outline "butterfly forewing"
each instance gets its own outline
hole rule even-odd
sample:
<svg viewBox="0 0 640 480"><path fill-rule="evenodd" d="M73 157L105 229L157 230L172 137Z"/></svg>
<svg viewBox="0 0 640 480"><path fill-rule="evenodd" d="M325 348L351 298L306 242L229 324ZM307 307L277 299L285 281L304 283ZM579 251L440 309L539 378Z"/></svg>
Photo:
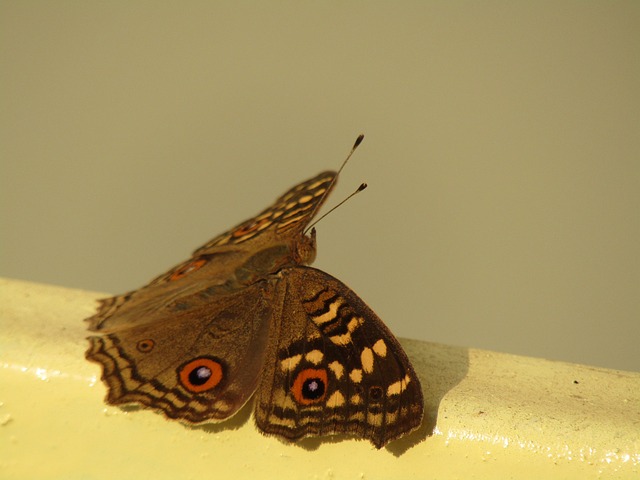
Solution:
<svg viewBox="0 0 640 480"><path fill-rule="evenodd" d="M229 231L218 236L194 252L194 256L208 252L217 247L241 244L261 236L263 243L269 242L273 243L296 240L324 202L331 190L335 182L336 172L327 171L297 185L278 198L274 204L256 216L238 225Z"/></svg>

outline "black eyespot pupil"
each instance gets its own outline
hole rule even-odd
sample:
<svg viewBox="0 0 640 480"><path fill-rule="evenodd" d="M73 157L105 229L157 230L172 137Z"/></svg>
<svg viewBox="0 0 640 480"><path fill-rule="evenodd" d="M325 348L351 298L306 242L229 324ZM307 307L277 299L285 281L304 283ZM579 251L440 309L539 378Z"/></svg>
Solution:
<svg viewBox="0 0 640 480"><path fill-rule="evenodd" d="M310 378L305 380L302 386L302 395L307 399L312 400L320 398L324 394L325 390L325 384L321 379L317 378Z"/></svg>
<svg viewBox="0 0 640 480"><path fill-rule="evenodd" d="M199 386L205 384L212 375L211 371L208 367L200 366L201 367L194 368L189 374L188 378L190 383L193 385Z"/></svg>

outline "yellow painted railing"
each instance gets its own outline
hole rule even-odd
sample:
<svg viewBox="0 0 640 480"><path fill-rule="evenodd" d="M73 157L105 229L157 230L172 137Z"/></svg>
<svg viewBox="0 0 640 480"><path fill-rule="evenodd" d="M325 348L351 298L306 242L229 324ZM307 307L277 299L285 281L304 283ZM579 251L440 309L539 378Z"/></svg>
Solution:
<svg viewBox="0 0 640 480"><path fill-rule="evenodd" d="M640 478L640 374L408 340L402 342L423 383L427 415L421 429L376 451L369 442L340 438L311 439L292 445L260 435L253 425L248 407L224 424L192 428L145 410L114 408L103 403L105 388L99 380L99 367L84 360L86 331L82 319L94 313L96 293L10 280L0 280L0 479L89 479L274 478L283 479L534 478Z"/></svg>

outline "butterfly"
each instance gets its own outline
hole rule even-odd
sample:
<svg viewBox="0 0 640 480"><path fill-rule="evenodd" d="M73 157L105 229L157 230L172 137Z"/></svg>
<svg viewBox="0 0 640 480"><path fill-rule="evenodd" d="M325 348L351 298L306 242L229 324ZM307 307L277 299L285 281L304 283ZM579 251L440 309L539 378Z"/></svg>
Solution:
<svg viewBox="0 0 640 480"><path fill-rule="evenodd" d="M309 266L316 254L316 231L304 232L334 186L339 172L326 171L291 188L261 213L218 236L193 252L192 257L137 290L101 300L97 313L86 320L92 333L85 358L102 366L102 379L108 388L106 402L113 405L136 403L162 412L166 417L190 423L219 422L229 418L254 396L254 420L259 431L291 442L309 436L347 434L371 441L378 448L418 427L424 417L421 384L402 347L381 320L349 287L327 273ZM352 153L364 138L360 135L353 146Z"/></svg>

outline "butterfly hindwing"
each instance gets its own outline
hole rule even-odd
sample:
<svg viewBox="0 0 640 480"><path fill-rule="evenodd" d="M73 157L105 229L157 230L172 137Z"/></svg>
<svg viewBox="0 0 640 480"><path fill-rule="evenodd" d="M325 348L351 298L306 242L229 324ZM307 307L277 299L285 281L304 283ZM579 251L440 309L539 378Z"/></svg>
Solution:
<svg viewBox="0 0 640 480"><path fill-rule="evenodd" d="M307 436L346 433L369 439L377 448L420 425L423 413L423 399L419 381L399 343L372 310L345 285L324 272L308 267L295 267L281 271L276 295L278 305L274 315L262 378L256 396L255 416L258 427L265 433L278 435L293 440Z"/></svg>
<svg viewBox="0 0 640 480"><path fill-rule="evenodd" d="M139 325L98 336L89 337L90 347L86 355L88 359L103 365L102 379L108 386L107 403L122 404L138 403L161 411L168 417L195 423L224 420L238 411L250 398L256 387L264 358L272 305L266 299L271 295L264 290L271 288L264 281L242 290L217 296L214 306L182 309L179 305L169 306L162 321Z"/></svg>

